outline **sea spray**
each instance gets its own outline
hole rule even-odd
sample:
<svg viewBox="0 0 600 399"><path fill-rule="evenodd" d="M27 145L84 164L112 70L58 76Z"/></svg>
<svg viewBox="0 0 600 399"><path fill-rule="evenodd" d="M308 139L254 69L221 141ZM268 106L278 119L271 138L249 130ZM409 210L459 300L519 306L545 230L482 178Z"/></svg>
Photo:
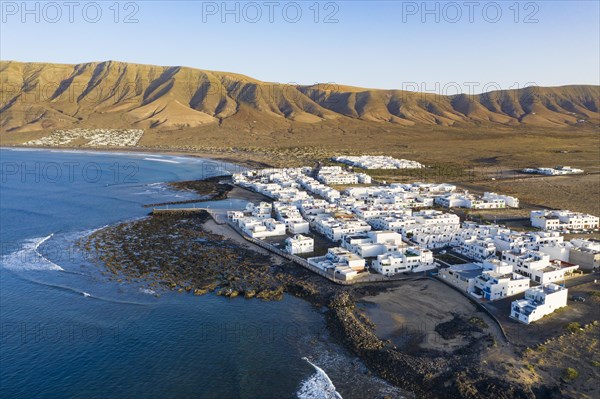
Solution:
<svg viewBox="0 0 600 399"><path fill-rule="evenodd" d="M44 270L65 271L62 267L54 263L40 253L38 249L43 243L52 238L54 234L50 234L49 236L31 239L26 240L22 245L21 249L6 255L2 256L1 261L2 267L16 271L35 270Z"/></svg>
<svg viewBox="0 0 600 399"><path fill-rule="evenodd" d="M304 357L302 359L308 362L317 371L313 375L304 381L302 383L297 393L298 399L342 399L342 396L337 391L331 380L324 370L314 364L308 358Z"/></svg>

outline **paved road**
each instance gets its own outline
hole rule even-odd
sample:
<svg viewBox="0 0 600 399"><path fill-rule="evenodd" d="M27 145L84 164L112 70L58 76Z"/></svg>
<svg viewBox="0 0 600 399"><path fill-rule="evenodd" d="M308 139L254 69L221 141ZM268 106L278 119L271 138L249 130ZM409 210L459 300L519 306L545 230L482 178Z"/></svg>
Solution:
<svg viewBox="0 0 600 399"><path fill-rule="evenodd" d="M564 283L567 288L575 287L579 285L586 284L592 282L596 279L599 283L600 281L600 273L598 270L597 272L586 274L582 276L573 278L571 279L567 279Z"/></svg>

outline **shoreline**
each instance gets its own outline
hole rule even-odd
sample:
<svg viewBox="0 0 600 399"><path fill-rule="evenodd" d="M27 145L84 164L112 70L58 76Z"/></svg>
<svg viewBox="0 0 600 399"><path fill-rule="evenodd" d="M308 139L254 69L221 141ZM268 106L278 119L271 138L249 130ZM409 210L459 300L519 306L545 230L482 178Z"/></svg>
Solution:
<svg viewBox="0 0 600 399"><path fill-rule="evenodd" d="M295 282L315 282L317 290L307 289L306 285L291 284L285 289L286 293L305 299L315 307L327 307L326 318L329 332L335 340L357 357L372 371L380 377L400 388L409 390L419 397L436 398L457 397L482 398L491 395L500 398L533 398L531 388L508 383L486 374L481 367L481 359L494 343L483 337L472 340L466 339L465 345L443 355L420 348L416 344L415 353L405 353L377 334L376 325L357 308L356 303L368 297L403 287L405 283L370 284L365 287L349 288L345 287L337 288L324 279L298 267L280 264L279 268ZM0 147L8 150L17 148L23 150L112 153L172 155L208 159L197 153L151 151L90 149L54 147ZM252 197L255 193L241 189L234 194L243 198ZM265 300L277 299L282 292L277 291L266 295ZM245 242L248 250L260 254L255 245ZM228 289L220 294L231 297L239 295ZM234 198L233 190L226 194L226 198ZM177 288L180 292L191 291L182 286ZM131 221L124 221L119 224L131 224ZM204 223L205 229L211 232L209 227ZM212 233L227 237L213 230ZM483 385L486 389L478 390Z"/></svg>
<svg viewBox="0 0 600 399"><path fill-rule="evenodd" d="M406 286L409 282L372 283L364 286L338 286L318 275L260 248L235 235L229 226L219 224L207 214L199 215L200 224L183 226L183 230L172 229L173 226L194 219L189 214L178 213L168 216L149 216L137 222L126 222L105 229L96 234L100 239L94 243L88 242L87 247L106 247L106 243L119 247L118 241L129 242L133 239L144 244L128 248L128 253L142 253L145 260L137 274L127 276L126 280L146 282L151 288L162 287L168 290L196 295L214 294L234 298L241 295L246 299L280 300L286 293L308 301L316 309L326 309L325 316L328 331L333 340L359 359L378 377L401 389L423 398L446 398L450 389L455 398L482 398L491 395L498 398L532 398L527 389L516 383L509 383L488 375L481 368L478 360L495 341L491 334L472 335L473 330L456 332L464 335L460 345L448 352L420 347L418 341L412 350L407 351L378 336L375 324L357 308L356 303L372 295L384 295L391 290ZM233 253L242 254L243 264L249 259L250 269L242 267L235 261L226 267L219 266L193 278L189 273L173 274L173 266L180 270L190 270L190 257L181 248L192 248L194 259L201 258L200 264L215 262L211 252L215 247L224 244L226 248L234 244L232 255L226 255L230 260ZM131 258L119 260L119 251L112 251L109 257L97 256L113 275L137 270ZM170 186L174 189L193 190L198 187L195 180ZM155 267L147 268L145 263L163 255L165 268L154 262ZM199 235L191 235L186 239L178 236L180 231L206 232ZM255 196L256 194L247 190L237 190L236 196ZM230 187L222 199L232 198L235 185ZM482 384L488 387L481 392L474 386ZM168 238L176 236L179 248ZM130 228L144 224L142 231ZM147 225L153 221L158 221L156 226ZM153 253L161 244L163 249ZM105 232L109 232L108 236L101 238ZM212 183L219 184L217 177ZM474 389L478 395L471 395ZM203 244L195 245L200 240ZM503 396L508 391L510 396Z"/></svg>
<svg viewBox="0 0 600 399"><path fill-rule="evenodd" d="M202 295L211 293L232 298L243 296L247 299L280 300L286 293L308 301L316 309L324 309L328 331L334 340L363 362L372 373L397 387L423 398L482 398L491 395L497 398L533 398L524 387L488 375L481 369L478 359L496 341L490 334L464 335L465 344L450 352L446 352L417 347L411 351L406 351L377 336L376 325L357 309L356 302L373 295L384 295L391 290L404 289L413 283L409 282L377 283L356 287L339 286L311 272L270 253L258 251L255 246L240 239L235 241L233 232L227 235L228 225L219 225L207 216L198 227L210 234L216 234L220 237L204 236L210 240L193 249L194 257L204 248L210 248L217 243L235 243L235 252L251 251L257 262L254 268L270 259L268 268L256 273L230 266L226 269L229 274L214 280L200 278L204 285L196 287L191 281L174 277L166 277L163 268L160 274L142 273L143 280L155 288L157 284L176 292ZM152 230L156 232L154 238L165 239L177 230L164 231L166 227L179 223L177 216L172 215ZM131 232L140 241L152 247L152 236ZM152 259L154 255L143 247L132 247L129 251L146 253L144 257ZM169 267L181 268L180 263L186 264L185 260L176 263L168 262ZM277 281L277 286L264 287L263 281ZM131 241L118 234L112 234L113 239ZM247 276L259 286L246 285ZM182 243L185 248L196 239L193 235L191 241ZM436 281L425 279L428 284L442 284ZM482 383L486 388L482 390L474 388ZM474 390L478 391L476 397L468 393ZM113 266L120 264L118 260L113 259ZM189 214L178 219L191 219ZM133 224L124 224L126 229ZM170 244L165 242L165 247L170 248Z"/></svg>
<svg viewBox="0 0 600 399"><path fill-rule="evenodd" d="M220 156L219 153L209 152L188 151L181 149L175 149L171 150L167 149L140 147L105 147L107 148L93 147L57 146L34 146L12 145L0 145L0 150L6 149L7 150L15 149L20 150L69 152L80 153L92 152L109 154L114 153L143 155L148 154L186 157L193 158L198 158L210 161L227 163L237 167L250 168L267 168L273 166L262 162L254 161L248 158L244 159L237 159L226 156Z"/></svg>

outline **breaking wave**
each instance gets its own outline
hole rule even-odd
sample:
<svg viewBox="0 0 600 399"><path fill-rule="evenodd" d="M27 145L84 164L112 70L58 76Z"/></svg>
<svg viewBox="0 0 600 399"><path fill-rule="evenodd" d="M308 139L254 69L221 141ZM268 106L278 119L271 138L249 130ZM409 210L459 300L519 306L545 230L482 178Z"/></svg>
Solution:
<svg viewBox="0 0 600 399"><path fill-rule="evenodd" d="M328 375L320 368L314 364L307 358L303 356L303 359L313 366L316 371L313 375L304 381L302 383L297 393L298 399L342 399L342 397L336 390L336 389Z"/></svg>
<svg viewBox="0 0 600 399"><path fill-rule="evenodd" d="M33 279L27 278L25 279L31 283L50 288L82 296L85 298L88 298L101 301L106 302L129 305L140 306L145 306L149 305L148 303L125 300L120 300L107 297L94 295L88 292L81 289L59 284L52 283L40 281Z"/></svg>
<svg viewBox="0 0 600 399"><path fill-rule="evenodd" d="M39 248L43 243L52 238L54 234L40 238L29 239L24 242L19 250L9 254L2 256L1 260L2 266L8 269L17 271L34 270L65 271L62 267L54 263L40 253Z"/></svg>
<svg viewBox="0 0 600 399"><path fill-rule="evenodd" d="M167 159L153 158L147 157L143 159L146 161L151 161L167 163L178 164L181 162Z"/></svg>

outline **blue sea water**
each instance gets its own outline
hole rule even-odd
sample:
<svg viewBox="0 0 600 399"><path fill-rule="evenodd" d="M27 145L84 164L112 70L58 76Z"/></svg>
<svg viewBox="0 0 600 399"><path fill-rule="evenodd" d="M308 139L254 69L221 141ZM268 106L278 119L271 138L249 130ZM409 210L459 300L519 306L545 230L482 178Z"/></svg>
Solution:
<svg viewBox="0 0 600 399"><path fill-rule="evenodd" d="M338 397L327 376L304 359L311 340L322 335L326 325L323 316L304 301L287 295L281 302L223 298L212 295L197 297L190 294L164 293L158 297L144 285L112 281L74 244L82 237L103 226L145 216L148 211L141 205L192 198L193 194L170 191L163 182L200 178L235 171L235 166L206 160L165 155L0 149L1 178L0 185L0 241L2 248L0 263L0 398L239 398ZM241 208L246 204L242 199L202 205Z"/></svg>

